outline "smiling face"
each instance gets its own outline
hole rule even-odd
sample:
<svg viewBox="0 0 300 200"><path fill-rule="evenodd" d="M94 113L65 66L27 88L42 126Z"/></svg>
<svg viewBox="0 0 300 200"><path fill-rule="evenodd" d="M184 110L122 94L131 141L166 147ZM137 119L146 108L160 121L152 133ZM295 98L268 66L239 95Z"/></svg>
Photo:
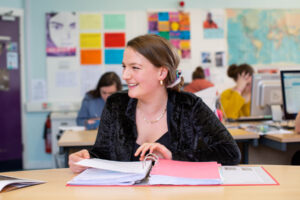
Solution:
<svg viewBox="0 0 300 200"><path fill-rule="evenodd" d="M160 84L160 80L164 80L167 74L167 69L163 67L155 67L152 63L139 53L129 47L127 47L124 52L123 61L123 72L122 77L128 85L128 90L129 88L128 94L131 98L135 98L139 99L150 98L159 89L165 89L165 87Z"/></svg>

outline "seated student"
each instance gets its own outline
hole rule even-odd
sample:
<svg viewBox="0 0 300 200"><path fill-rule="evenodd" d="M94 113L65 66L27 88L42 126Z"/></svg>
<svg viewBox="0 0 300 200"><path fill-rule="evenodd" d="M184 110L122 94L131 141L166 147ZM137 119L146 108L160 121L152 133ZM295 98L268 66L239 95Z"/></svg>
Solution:
<svg viewBox="0 0 300 200"><path fill-rule="evenodd" d="M296 151L292 157L291 162L292 165L300 165L300 150L299 150L297 151ZM295 120L295 132L298 134L300 134L300 111L299 111Z"/></svg>
<svg viewBox="0 0 300 200"><path fill-rule="evenodd" d="M76 120L78 126L86 126L87 129L97 129L99 124L100 117L102 113L105 103L108 97L112 94L122 89L122 87L120 79L118 75L114 72L107 72L102 75L97 84L96 88L86 93L85 97L84 98Z"/></svg>
<svg viewBox="0 0 300 200"><path fill-rule="evenodd" d="M109 97L103 112L96 141L91 151L83 150L74 153L69 156L69 165L71 170L76 173L80 172L87 168L76 165L75 162L93 157L111 160L126 161L143 160L148 152L157 154L159 158L187 161L216 161L220 163L229 165L238 164L240 160L240 151L235 141L228 131L211 110L204 104L202 100L191 93L179 92L183 80L177 70L179 62L177 51L167 40L157 35L148 34L134 38L128 42L124 52L123 61L123 73L122 78L127 82L129 90L115 93Z"/></svg>
<svg viewBox="0 0 300 200"><path fill-rule="evenodd" d="M242 64L238 66L234 64L234 65L229 66L228 70L227 71L227 75L232 78L233 78L236 83L236 86L227 90L223 91L220 97L221 107L222 105L223 112L225 112L225 116L228 118L236 119L243 116L250 116L251 96L251 90L252 76L254 72L253 68L250 65L246 64Z"/></svg>
<svg viewBox="0 0 300 200"><path fill-rule="evenodd" d="M192 82L186 86L184 87L184 91L185 91L189 92L194 93L207 88L210 87L214 86L214 84L209 81L205 79L205 75L203 70L202 67L198 66L195 70L192 75Z"/></svg>
<svg viewBox="0 0 300 200"><path fill-rule="evenodd" d="M295 120L295 131L296 133L300 133L300 111L299 111Z"/></svg>

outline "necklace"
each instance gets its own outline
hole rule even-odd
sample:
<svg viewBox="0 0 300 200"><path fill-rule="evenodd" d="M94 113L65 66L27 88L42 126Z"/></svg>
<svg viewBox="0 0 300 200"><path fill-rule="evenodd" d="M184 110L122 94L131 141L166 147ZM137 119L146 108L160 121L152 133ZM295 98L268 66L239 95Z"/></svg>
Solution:
<svg viewBox="0 0 300 200"><path fill-rule="evenodd" d="M167 111L166 107L163 112L154 120L150 120L146 119L146 117L142 114L143 115L143 119L146 123L151 124L157 123L161 118L162 120L162 118L166 112Z"/></svg>

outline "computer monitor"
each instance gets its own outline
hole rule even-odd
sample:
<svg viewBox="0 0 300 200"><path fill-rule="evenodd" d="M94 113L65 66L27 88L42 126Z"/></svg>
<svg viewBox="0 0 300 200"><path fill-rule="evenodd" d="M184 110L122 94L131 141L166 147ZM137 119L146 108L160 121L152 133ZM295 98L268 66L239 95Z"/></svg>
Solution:
<svg viewBox="0 0 300 200"><path fill-rule="evenodd" d="M281 115L282 96L281 88L280 75L278 74L254 74L252 78L252 82L251 105L251 110L250 112L251 116L260 116L269 117L273 119L280 120L282 119L278 119L283 117ZM277 113L280 112L279 114Z"/></svg>
<svg viewBox="0 0 300 200"><path fill-rule="evenodd" d="M300 70L282 70L280 72L282 88L283 100L283 107L284 115L285 119L295 119L295 118L297 114L300 110L300 100L299 102L300 96Z"/></svg>

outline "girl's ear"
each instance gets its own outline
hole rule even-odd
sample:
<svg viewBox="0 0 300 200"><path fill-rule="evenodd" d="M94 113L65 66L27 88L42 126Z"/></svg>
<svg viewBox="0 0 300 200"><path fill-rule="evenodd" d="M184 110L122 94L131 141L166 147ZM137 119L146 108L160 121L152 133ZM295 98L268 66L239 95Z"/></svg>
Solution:
<svg viewBox="0 0 300 200"><path fill-rule="evenodd" d="M168 73L168 69L165 67L160 67L159 72L159 80L163 80L167 77Z"/></svg>

